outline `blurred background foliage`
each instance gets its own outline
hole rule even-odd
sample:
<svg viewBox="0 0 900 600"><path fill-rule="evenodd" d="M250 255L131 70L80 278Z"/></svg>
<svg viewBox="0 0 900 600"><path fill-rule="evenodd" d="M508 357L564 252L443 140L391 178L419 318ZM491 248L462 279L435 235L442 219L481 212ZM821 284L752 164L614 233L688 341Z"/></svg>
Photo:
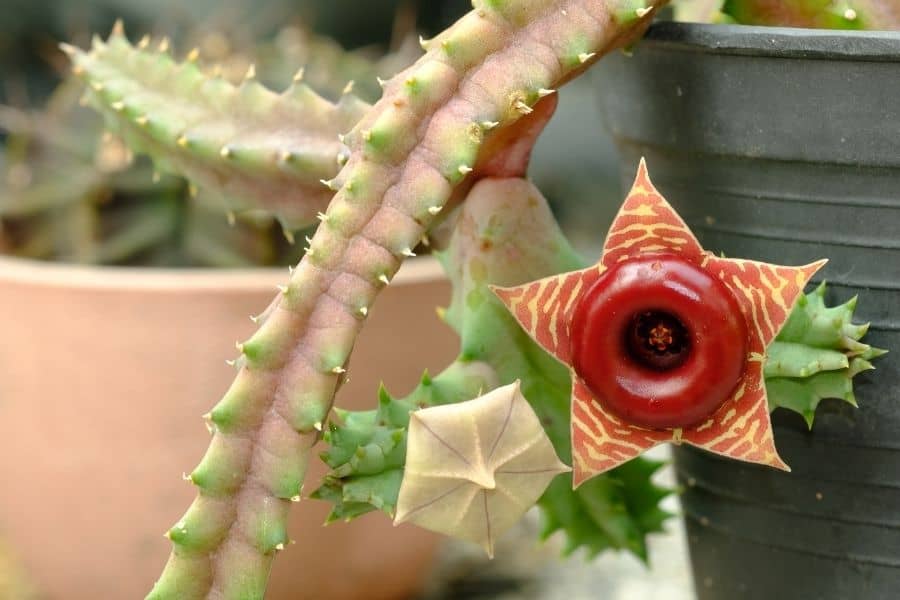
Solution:
<svg viewBox="0 0 900 600"><path fill-rule="evenodd" d="M66 69L68 63L56 47L62 39L85 47L93 34L108 32L118 17L124 21L131 36L136 39L146 33L170 36L185 47L190 39L216 34L225 37L216 50L252 47L256 42L275 36L284 26L296 26L330 37L346 48L386 48L390 43L417 28L427 35L437 32L465 12L471 5L465 0L258 0L193 0L189 3L169 0L84 0L77 2L61 2L57 0L2 0L0 4L7 18L0 20L0 68L4 82L0 92L0 101L4 102L28 92L38 97L45 96Z"/></svg>
<svg viewBox="0 0 900 600"><path fill-rule="evenodd" d="M276 90L286 88L297 68L306 66L306 80L322 94L335 98L350 79L355 81L355 92L371 102L381 93L375 77L389 77L420 56L417 35L432 36L470 9L468 0L249 0L177 2L173 0L95 0L79 2L44 0L0 0L7 18L0 25L0 253L45 260L118 265L238 267L288 265L299 260L301 249L287 242L278 224L271 220L242 218L233 223L211 202L178 178L155 175L149 160L133 157L115 138L103 133L101 118L79 104L80 84L68 78L69 63L57 46L62 39L86 47L95 32L105 36L117 18L122 18L130 38L170 36L178 57L197 47L204 65L220 66L225 77L238 82L252 62L261 81ZM560 110L536 150L532 174L579 246L592 249L598 246L620 196L613 149L603 130L591 91L595 82L588 76L563 90Z"/></svg>

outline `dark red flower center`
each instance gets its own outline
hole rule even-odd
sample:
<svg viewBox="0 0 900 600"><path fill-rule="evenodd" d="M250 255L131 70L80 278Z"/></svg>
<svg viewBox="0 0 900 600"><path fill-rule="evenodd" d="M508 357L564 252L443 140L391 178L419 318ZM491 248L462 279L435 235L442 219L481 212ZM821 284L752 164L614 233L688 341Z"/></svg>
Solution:
<svg viewBox="0 0 900 600"><path fill-rule="evenodd" d="M691 349L690 336L686 327L676 316L661 310L639 312L633 316L630 324L626 329L625 344L632 358L636 361L652 369L663 371L676 367L686 361Z"/></svg>
<svg viewBox="0 0 900 600"><path fill-rule="evenodd" d="M676 255L650 254L624 261L607 270L580 299L571 323L572 367L603 407L628 423L652 429L671 429L692 426L707 418L733 394L743 376L747 359L748 336L745 318L733 293L716 277L699 266Z"/></svg>

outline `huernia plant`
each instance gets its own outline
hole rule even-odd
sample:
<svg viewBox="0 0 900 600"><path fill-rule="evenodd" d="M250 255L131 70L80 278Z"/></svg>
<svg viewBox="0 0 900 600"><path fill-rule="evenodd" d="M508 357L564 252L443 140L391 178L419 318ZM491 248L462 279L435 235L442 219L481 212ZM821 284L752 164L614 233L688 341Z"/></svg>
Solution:
<svg viewBox="0 0 900 600"><path fill-rule="evenodd" d="M195 501L169 534L174 550L149 598L261 598L274 556L287 545L286 518L291 502L300 501L311 449L323 434L330 447L323 457L333 470L316 495L335 504L333 518L348 518L379 508L404 521L430 493L432 518L419 522L449 533L453 519L489 548L490 507L516 503L518 514L537 500L545 514L545 534L565 530L568 549L627 548L643 556L645 533L658 530L665 516L656 504L665 493L649 481L658 464L639 458L608 470L650 446L631 439L690 441L733 434L725 422L746 424L727 455L775 464L763 377L770 375L765 353L814 269L778 270L704 254L658 194L650 204L626 204L621 229L652 230L644 219L665 211L673 236L648 233L618 265L609 248L602 264L611 272L623 271L640 280L644 269L661 272L654 284L698 279L728 325L716 348L727 348L730 362L718 381L712 368L698 410L687 395L672 395L661 419L638 393L621 397L587 372L598 367L589 351L573 379L555 348L567 338L579 293L547 286L513 318L489 286L516 286L586 267L561 237L538 191L524 179L531 147L556 105L555 89L609 51L633 43L665 0L478 0L473 11L424 46L424 57L385 83L383 97L371 107L347 92L335 105L316 94L299 79L283 94L267 90L250 74L238 87L203 72L190 57L179 64L163 46L130 45L119 28L87 53L65 46L88 85L91 101L135 150L149 154L160 168L182 174L223 197L231 210L268 211L289 229L320 220L305 255L271 305L257 319L259 331L238 346L237 379L206 417L214 436L205 457L188 477L200 490ZM453 219L454 230L444 260L456 288L445 318L461 335L459 360L400 400L383 391L376 411L338 414L338 423L328 423L334 396L346 376L353 344L378 294L439 222ZM807 412L816 402L803 394L834 389L812 380L828 373L847 383L877 353L864 346L845 306L835 336L817 317L825 308L808 299L771 371L784 405ZM669 372L689 366L709 339L702 318L690 319L678 307L633 305L624 324L632 333L630 356L648 379L663 381ZM461 467L452 472L457 491L427 458L427 428L437 414L440 427L433 439L452 439ZM589 313L584 334L606 339L610 370L620 366L623 335ZM610 423L608 446L597 452L583 437ZM539 484L498 483L500 477L539 477ZM583 391L583 385L602 388L599 409ZM565 470L559 460L576 468L577 492ZM568 400L574 388L576 401L572 419ZM650 195L646 170L638 179ZM534 458L536 475L523 466ZM610 277L610 287L628 284ZM816 362L826 349L831 360ZM594 281L581 282L585 294Z"/></svg>

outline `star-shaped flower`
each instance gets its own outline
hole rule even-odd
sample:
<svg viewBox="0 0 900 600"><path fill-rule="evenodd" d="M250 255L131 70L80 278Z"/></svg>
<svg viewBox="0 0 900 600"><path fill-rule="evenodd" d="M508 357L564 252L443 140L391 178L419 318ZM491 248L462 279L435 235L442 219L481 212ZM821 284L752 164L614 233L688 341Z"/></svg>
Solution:
<svg viewBox="0 0 900 600"><path fill-rule="evenodd" d="M421 527L457 538L479 543L492 557L494 541L524 515L537 501L554 477L571 469L559 461L552 445L538 418L515 382L467 402L427 408L411 413L405 471L398 499L395 523L412 522Z"/></svg>
<svg viewBox="0 0 900 600"><path fill-rule="evenodd" d="M633 458L661 442L687 443L724 456L789 470L774 446L763 372L766 349L781 329L808 280L826 261L800 267L786 267L747 260L719 258L704 250L680 217L652 185L643 159L633 186L610 229L600 261L592 267L510 288L495 288L495 292L534 341L572 369L571 433L575 485Z"/></svg>

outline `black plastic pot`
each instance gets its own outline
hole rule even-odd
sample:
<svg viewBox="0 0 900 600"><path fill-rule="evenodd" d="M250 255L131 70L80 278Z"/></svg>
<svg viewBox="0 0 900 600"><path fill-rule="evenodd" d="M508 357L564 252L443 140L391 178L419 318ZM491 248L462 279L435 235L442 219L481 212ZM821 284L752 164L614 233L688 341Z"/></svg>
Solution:
<svg viewBox="0 0 900 600"><path fill-rule="evenodd" d="M719 459L690 447L678 448L676 458L697 591L700 600L767 599L900 599L900 201L900 33L852 33L789 29L661 23L652 28L630 56L610 57L601 63L603 109L620 151L623 184L630 184L639 157L646 156L653 182L684 216L707 249L784 264L803 264L824 256L832 260L818 277L829 280L835 301L860 293L859 318L872 321L868 342L895 351L877 363L878 372L857 377L858 410L838 400L821 403L812 433L798 416L778 410L773 416L779 453L794 468L791 474Z"/></svg>

